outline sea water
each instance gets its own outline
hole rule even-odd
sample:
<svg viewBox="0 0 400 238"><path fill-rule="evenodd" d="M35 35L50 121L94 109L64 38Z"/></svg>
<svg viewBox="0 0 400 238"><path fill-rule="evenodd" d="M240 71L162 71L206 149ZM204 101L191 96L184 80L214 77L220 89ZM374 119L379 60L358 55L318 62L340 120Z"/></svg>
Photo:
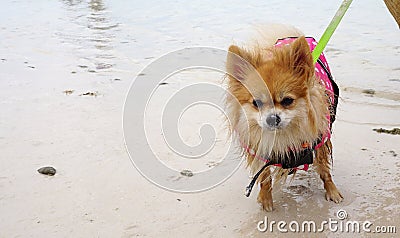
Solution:
<svg viewBox="0 0 400 238"><path fill-rule="evenodd" d="M111 74L122 71L130 73L133 80L138 72L150 62L171 51L191 46L206 46L226 49L231 43L239 43L248 38L254 24L271 23L280 23L291 24L299 28L308 36L313 36L318 40L340 5L340 1L319 1L315 0L285 1L270 0L266 1L212 1L208 0L198 1L143 1L97 0L86 1L72 0L48 1L43 0L31 1L16 1L2 0L0 11L0 53L3 58L18 56L33 59L37 55L48 53L57 56L50 61L66 67L76 64L90 68L91 72ZM336 80L341 87L351 87L396 93L400 90L400 32L394 20L382 1L364 0L354 1L327 46L326 53Z"/></svg>

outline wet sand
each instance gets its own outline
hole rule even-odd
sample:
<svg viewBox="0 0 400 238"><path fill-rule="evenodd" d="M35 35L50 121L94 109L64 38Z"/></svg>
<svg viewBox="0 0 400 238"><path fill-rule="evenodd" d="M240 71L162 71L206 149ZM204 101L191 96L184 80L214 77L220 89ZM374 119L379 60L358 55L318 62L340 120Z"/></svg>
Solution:
<svg viewBox="0 0 400 238"><path fill-rule="evenodd" d="M329 44L326 53L335 78L342 90L333 136L334 155L333 178L345 199L340 205L325 201L322 183L314 171L300 173L293 181L273 190L275 209L271 214L262 211L256 201L257 187L248 199L242 194L249 181L249 174L242 165L225 183L205 192L190 194L173 193L160 188L149 182L134 168L126 150L123 136L122 119L125 97L134 78L149 62L174 49L196 45L205 45L223 48L242 38L242 34L262 15L261 9L271 9L270 21L293 21L308 34L320 35L337 6L331 2L316 13L300 6L300 11L313 16L318 22L307 20L303 14L296 15L299 6L288 7L279 1L272 7L251 2L232 8L233 14L221 3L210 10L210 5L200 3L187 9L180 1L172 3L177 12L168 11L163 4L136 7L101 1L80 2L71 1L27 3L10 1L1 9L0 46L0 152L0 237L46 237L57 236L80 237L270 237L270 232L262 233L257 230L257 224L267 216L269 220L298 221L312 220L318 223L336 217L339 210L344 209L348 215L347 220L370 221L376 226L396 226L400 230L400 155L400 136L378 133L372 129L400 127L400 103L398 95L400 84L398 29L396 24L387 13L383 3L355 3ZM274 230L273 236L333 237L355 237L352 233L346 234L337 232L284 234ZM178 78L159 88L160 98L186 85ZM198 128L189 123L183 127L182 135L191 143L197 143ZM211 116L194 111L184 120L193 122L197 127ZM220 76L211 78L195 72L189 80L217 83L222 81ZM48 164L58 170L55 176L48 177L38 173L37 169ZM180 165L160 146L160 155L180 171ZM194 165L192 169L209 167L210 159ZM378 17L373 21L367 21L371 10ZM380 237L384 234L357 234L367 237ZM159 130L150 130L157 143ZM276 13L277 9L284 9L281 16ZM362 93L372 88L376 93ZM216 147L225 147L221 141Z"/></svg>

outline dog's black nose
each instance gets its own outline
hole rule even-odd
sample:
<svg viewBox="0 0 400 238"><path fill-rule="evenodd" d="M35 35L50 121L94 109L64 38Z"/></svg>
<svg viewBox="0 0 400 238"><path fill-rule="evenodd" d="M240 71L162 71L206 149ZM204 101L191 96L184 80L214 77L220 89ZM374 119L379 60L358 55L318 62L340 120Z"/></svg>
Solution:
<svg viewBox="0 0 400 238"><path fill-rule="evenodd" d="M268 126L273 127L277 127L281 121L281 118L276 114L271 114L273 115L269 115L266 119L266 122Z"/></svg>

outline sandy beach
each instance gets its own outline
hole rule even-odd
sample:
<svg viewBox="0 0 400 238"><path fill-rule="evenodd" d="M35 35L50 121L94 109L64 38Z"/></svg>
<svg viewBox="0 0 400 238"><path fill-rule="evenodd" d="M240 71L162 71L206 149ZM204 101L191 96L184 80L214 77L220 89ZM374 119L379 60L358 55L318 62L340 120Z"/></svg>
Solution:
<svg viewBox="0 0 400 238"><path fill-rule="evenodd" d="M274 212L267 213L256 203L257 187L248 199L242 194L250 181L248 172L240 162L240 156L225 158L230 146L239 146L229 141L219 108L200 105L185 109L176 124L183 142L195 147L209 131L205 124L212 125L217 136L212 142L213 150L195 160L184 159L166 141L161 119L170 99L190 86L205 83L216 87L202 95L213 95L212 100L219 101L218 85L223 85L223 73L207 69L183 71L165 79L164 84L155 87L145 113L139 110L141 123L132 125L145 128L145 137L129 133L131 123L126 118L138 119L135 102L125 101L136 78L143 76L150 65L169 53L185 48L205 46L225 50L231 43L245 41L254 23L271 22L292 24L318 40L340 3L332 0L323 4L318 1L243 1L202 1L189 4L185 1L135 3L109 0L75 1L10 1L6 0L0 10L0 151L0 237L278 237L396 237L395 233L376 233L376 227L394 227L400 232L400 136L372 130L400 128L400 31L382 1L355 1L329 43L325 52L341 92L336 123L333 128L333 179L345 198L340 205L325 201L323 184L314 170L299 173L294 180L273 188ZM300 222L313 220L317 225L327 220L371 222L371 232L342 232L325 229L321 232L280 232L275 225L274 231L260 232L257 226L267 218L271 221ZM140 153L145 146L151 148L159 163L170 169L168 173L160 167L150 167L150 172L160 172L156 182L144 169L147 158ZM44 166L53 166L58 172L53 176L40 175L37 170ZM207 172L222 171L221 178L209 176L206 182L201 179ZM205 191L190 193L175 192L170 190L186 190L186 186ZM342 220L337 217L341 209L348 215ZM186 98L196 98L196 91ZM132 144L137 150L128 151ZM192 173L181 173L184 169Z"/></svg>

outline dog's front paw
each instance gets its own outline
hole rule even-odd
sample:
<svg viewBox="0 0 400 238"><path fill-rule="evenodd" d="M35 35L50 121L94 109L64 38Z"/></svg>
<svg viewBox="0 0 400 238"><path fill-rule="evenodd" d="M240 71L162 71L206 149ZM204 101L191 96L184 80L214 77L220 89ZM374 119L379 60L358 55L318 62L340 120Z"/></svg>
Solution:
<svg viewBox="0 0 400 238"><path fill-rule="evenodd" d="M325 186L326 192L325 197L327 201L334 201L332 202L338 203L342 202L344 198L343 197L341 193L338 190L333 182L332 182L325 184Z"/></svg>
<svg viewBox="0 0 400 238"><path fill-rule="evenodd" d="M273 202L272 195L271 191L264 191L262 189L258 195L257 201L262 205L263 210L269 212L273 211Z"/></svg>

